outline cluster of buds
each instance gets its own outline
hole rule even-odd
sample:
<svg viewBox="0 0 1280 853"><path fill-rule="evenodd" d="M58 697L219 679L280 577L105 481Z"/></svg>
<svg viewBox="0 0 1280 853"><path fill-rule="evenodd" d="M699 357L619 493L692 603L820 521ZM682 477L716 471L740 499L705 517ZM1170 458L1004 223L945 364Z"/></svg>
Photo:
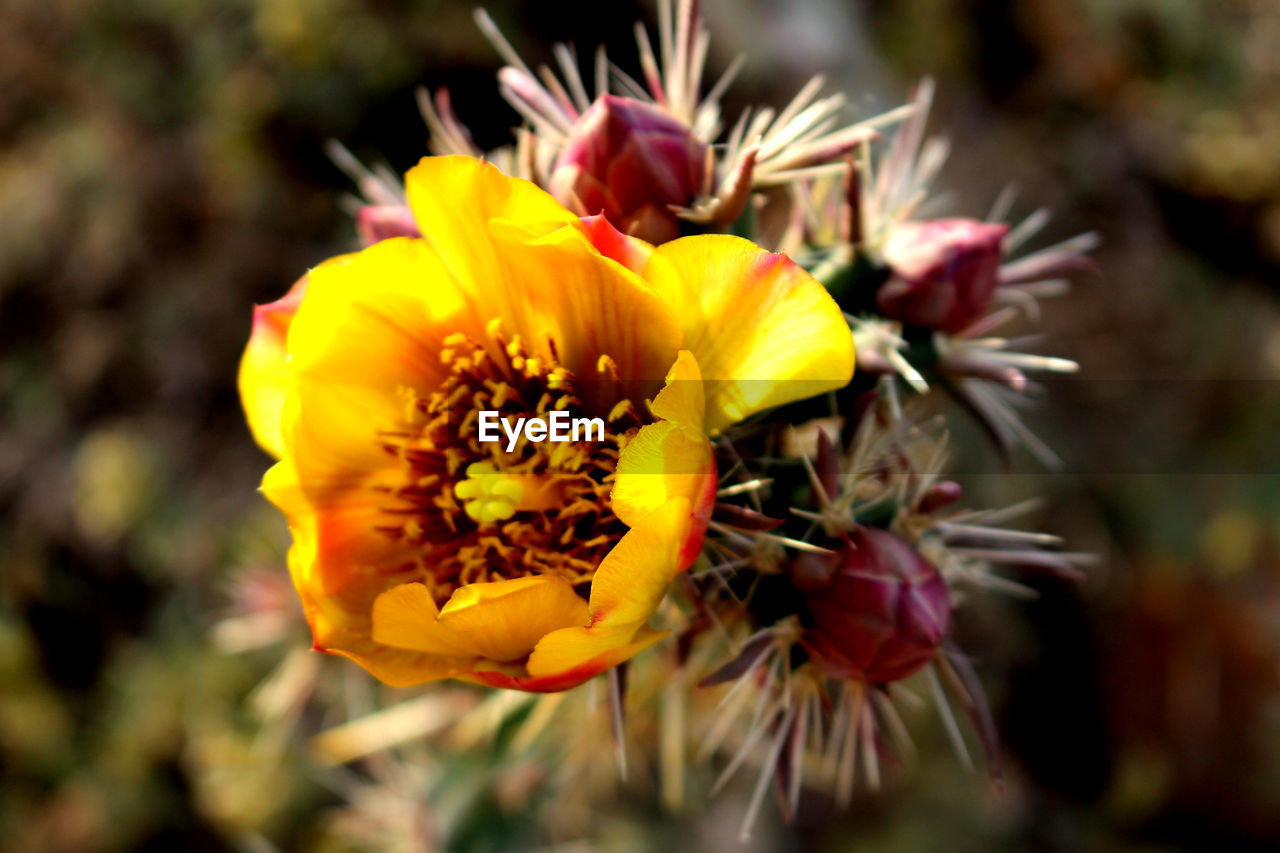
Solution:
<svg viewBox="0 0 1280 853"><path fill-rule="evenodd" d="M961 761L972 764L953 706L962 709L984 748L993 778L1000 782L1000 756L995 726L977 673L951 636L954 611L971 589L1028 591L1000 570L1013 567L1077 579L1089 555L1063 552L1058 537L1003 526L1031 507L1024 505L984 511L964 509L962 485L942 476L946 452L945 435L908 422L884 388L893 379L881 376L876 389L851 402L841 414L824 416L798 428L737 436L732 447L736 476L723 487L711 528L717 533L706 566L691 575L692 600L713 614L709 624L745 625L737 649L721 659L702 684L710 687L734 681L721 711L725 722L713 731L715 745L730 747L729 733L738 725L747 732L729 766L738 769L748 747L770 743L760 766L758 791L775 784L790 814L799 808L802 776L848 803L858 780L871 789L880 783L880 759L887 749L910 752L910 741L896 707L902 685L920 683L933 698ZM759 800L744 819L743 834L749 833ZM806 488L811 499L798 507L793 497Z"/></svg>
<svg viewBox="0 0 1280 853"><path fill-rule="evenodd" d="M661 0L660 51L638 28L642 71L637 80L598 57L595 94L589 96L572 49L557 46L558 71L529 69L483 11L476 18L507 64L498 74L500 92L525 120L512 147L480 152L443 91L419 98L434 153L484 156L505 171L539 184L580 217L601 214L618 229L652 243L730 227L802 262L842 306L857 344L858 373L851 386L825 400L786 407L770 421L730 429L720 438L722 486L703 555L677 588L685 600L680 665L706 665L705 688L730 683L728 706L703 742L708 753L727 745L736 718L747 722L725 778L754 754L761 764L760 781L743 829L748 830L771 779L792 812L799 806L801 771L814 751L825 774L814 778L846 801L858 776L874 788L879 779L880 729L903 735L893 700L902 682L926 680L961 757L969 761L950 703L966 710L998 774L995 732L978 676L948 634L965 587L1018 588L1000 569L1019 566L1076 577L1087 556L1061 552L1056 537L1001 526L1025 506L987 511L960 509L961 485L940 477L950 453L945 431L915 423L910 402L939 389L959 400L1006 454L1021 444L1051 463L1054 455L1024 424L1017 411L1036 372L1074 372L1071 361L1012 350L1016 340L995 333L1021 318L1037 319L1041 299L1065 293L1069 276L1090 270L1094 235L1082 235L1028 254L1022 248L1048 221L1042 210L1013 226L1004 221L1013 198L1004 195L986 219L925 217L930 184L945 159L946 145L924 133L933 87L927 80L905 106L861 122L840 125L841 96L820 97L821 79L809 82L786 108L750 110L725 134L719 101L741 63L735 62L705 96L700 89L709 41L695 2ZM334 156L357 179L364 199L356 214L363 242L418 233L394 177L365 171L340 149ZM782 235L750 234L748 211L759 190L775 187L792 202ZM613 675L609 695L620 722L624 677ZM713 626L724 626L738 646L727 652ZM890 146L879 145L881 131L894 134Z"/></svg>
<svg viewBox="0 0 1280 853"><path fill-rule="evenodd" d="M849 158L886 128L911 114L908 106L843 125L838 118L846 99L842 94L821 95L823 78L813 77L781 111L766 106L745 111L725 135L720 101L744 62L739 56L704 94L702 88L710 38L695 0L660 0L659 50L655 51L643 27L636 28L643 73L636 79L610 63L602 49L596 56L593 94L589 94L573 48L562 44L554 46L559 75L546 65L533 70L521 58L486 12L477 9L476 23L508 64L497 72L501 95L527 122L515 132L516 144L485 152L455 112L449 90L419 91L419 107L430 133L430 153L483 157L510 174L537 183L581 216L604 214L616 228L650 242L663 242L684 234L723 231L742 217L755 193L773 187L796 187L846 172ZM357 203L361 237L367 242L408 233L413 224L393 176L365 171L341 148L330 153L358 184L364 201Z"/></svg>

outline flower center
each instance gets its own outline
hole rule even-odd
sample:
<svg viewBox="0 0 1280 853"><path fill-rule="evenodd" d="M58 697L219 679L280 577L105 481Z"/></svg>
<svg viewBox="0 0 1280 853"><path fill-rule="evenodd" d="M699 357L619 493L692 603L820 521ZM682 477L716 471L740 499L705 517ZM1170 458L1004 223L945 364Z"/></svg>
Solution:
<svg viewBox="0 0 1280 853"><path fill-rule="evenodd" d="M507 340L494 320L481 341L460 333L447 337L439 357L450 373L440 386L425 394L404 388L405 421L401 429L379 433L384 450L402 460L405 479L399 487L389 489L378 531L415 547L415 560L395 570L425 583L441 604L461 585L548 573L558 574L577 586L588 584L602 558L627 529L613 514L609 499L619 455L636 430L650 420L618 390L601 439L532 442L526 433L481 443L478 425L481 411L496 412L499 419L514 425L522 418L546 418L551 411L564 411L571 418L590 414L579 397L579 378L561 365L551 342L541 355L531 355L519 336ZM617 384L613 360L602 357L594 381Z"/></svg>

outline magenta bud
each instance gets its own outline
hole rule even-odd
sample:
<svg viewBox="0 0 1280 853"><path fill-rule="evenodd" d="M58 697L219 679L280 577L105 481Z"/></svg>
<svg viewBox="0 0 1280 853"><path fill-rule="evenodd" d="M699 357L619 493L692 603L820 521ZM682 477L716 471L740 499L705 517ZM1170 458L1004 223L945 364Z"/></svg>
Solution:
<svg viewBox="0 0 1280 853"><path fill-rule="evenodd" d="M422 237L421 233L409 207L405 205L367 205L360 208L356 216L356 225L362 244L366 247L383 240L395 237Z"/></svg>
<svg viewBox="0 0 1280 853"><path fill-rule="evenodd" d="M877 294L877 304L884 315L909 325L951 332L960 331L985 314L990 306L999 281L1003 239L1008 230L1008 225L987 223L966 219L945 219L920 222L905 222L891 227L886 238L883 254L892 274Z"/></svg>
<svg viewBox="0 0 1280 853"><path fill-rule="evenodd" d="M947 584L937 569L907 543L891 533L875 528L861 527L854 530L851 543L840 550L838 562L826 585L801 589L811 621L803 642L821 665L834 676L881 684L905 678L933 659L950 626L951 606Z"/></svg>
<svg viewBox="0 0 1280 853"><path fill-rule="evenodd" d="M553 196L582 217L601 213L621 231L656 244L679 236L679 220L669 207L691 205L702 189L706 167L707 146L693 135L688 127L652 104L613 95L602 95L578 118L553 167L548 187Z"/></svg>

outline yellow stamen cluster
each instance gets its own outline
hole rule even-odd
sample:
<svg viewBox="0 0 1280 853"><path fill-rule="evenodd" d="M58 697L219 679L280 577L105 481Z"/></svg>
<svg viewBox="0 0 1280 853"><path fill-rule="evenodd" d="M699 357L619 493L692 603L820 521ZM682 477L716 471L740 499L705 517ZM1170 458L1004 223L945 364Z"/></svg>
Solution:
<svg viewBox="0 0 1280 853"><path fill-rule="evenodd" d="M481 341L460 333L446 337L439 356L450 372L446 380L428 393L405 389L405 427L381 434L384 449L404 462L405 478L401 486L390 490L379 532L415 547L419 556L403 571L428 585L441 602L459 585L552 572L577 585L589 582L601 559L626 530L610 509L610 497L619 453L643 422L639 407L620 397L597 402L590 411L579 395L576 376L561 365L551 342L534 354L518 336L506 339L496 321L489 324ZM603 441L531 442L520 436L510 454L502 442L479 443L478 421L481 410L497 411L502 418L543 417L555 409L576 416L606 416L607 427ZM610 360L602 363L602 379L617 379Z"/></svg>
<svg viewBox="0 0 1280 853"><path fill-rule="evenodd" d="M466 470L467 478L454 485L454 495L464 501L464 510L470 518L480 524L509 519L515 514L517 505L524 496L525 488L519 478L499 472L491 462L477 462L469 465Z"/></svg>

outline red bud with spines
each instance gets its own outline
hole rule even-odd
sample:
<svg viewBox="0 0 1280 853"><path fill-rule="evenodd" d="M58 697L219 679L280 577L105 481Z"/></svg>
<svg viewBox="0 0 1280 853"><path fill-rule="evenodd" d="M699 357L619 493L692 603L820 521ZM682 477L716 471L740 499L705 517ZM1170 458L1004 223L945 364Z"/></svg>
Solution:
<svg viewBox="0 0 1280 853"><path fill-rule="evenodd" d="M574 123L573 129L555 161L548 187L552 195L580 216L602 214L621 231L655 244L679 237L679 220L670 207L690 205L701 192L706 174L707 148L685 125L653 104L611 94L599 97Z"/></svg>
<svg viewBox="0 0 1280 853"><path fill-rule="evenodd" d="M877 293L877 306L884 315L907 325L948 332L959 332L989 311L999 281L1003 241L1009 226L959 218L901 223L892 227L886 237L882 255L892 274Z"/></svg>
<svg viewBox="0 0 1280 853"><path fill-rule="evenodd" d="M793 581L803 597L808 618L803 644L829 675L875 684L897 681L916 672L935 657L950 627L951 605L947 584L937 569L907 543L892 533L877 528L859 527L853 530L845 546L828 558L809 554L792 569Z"/></svg>

